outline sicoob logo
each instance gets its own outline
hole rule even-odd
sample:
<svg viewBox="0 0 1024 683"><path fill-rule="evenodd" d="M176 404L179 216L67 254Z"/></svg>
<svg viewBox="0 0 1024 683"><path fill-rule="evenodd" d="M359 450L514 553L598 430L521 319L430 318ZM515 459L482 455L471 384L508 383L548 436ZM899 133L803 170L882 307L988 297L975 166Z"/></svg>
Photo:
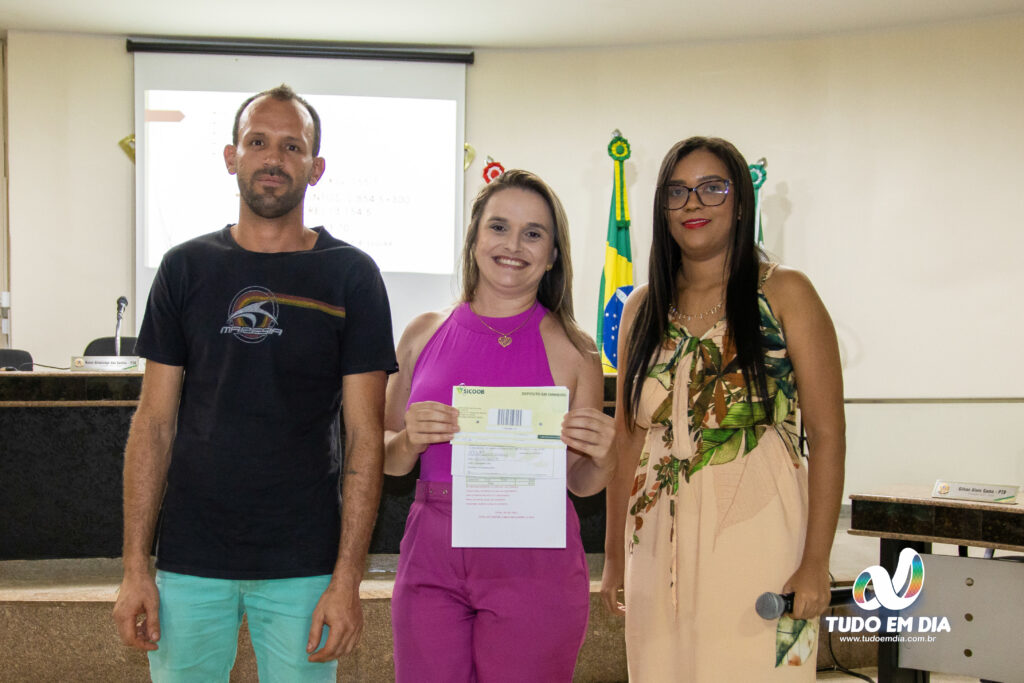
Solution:
<svg viewBox="0 0 1024 683"><path fill-rule="evenodd" d="M854 599L860 607L866 610L874 610L882 606L890 610L897 611L909 607L917 598L923 586L924 576L924 564L919 554L911 548L904 548L900 553L897 566L891 580L887 571L879 565L867 567L855 580L852 592ZM869 582L873 587L875 595L869 599L865 594Z"/></svg>
<svg viewBox="0 0 1024 683"><path fill-rule="evenodd" d="M278 301L274 293L262 287L252 286L240 291L231 302L226 323L220 330L221 334L233 334L235 338L247 343L258 343L273 335L280 335L284 332L277 327L279 311Z"/></svg>

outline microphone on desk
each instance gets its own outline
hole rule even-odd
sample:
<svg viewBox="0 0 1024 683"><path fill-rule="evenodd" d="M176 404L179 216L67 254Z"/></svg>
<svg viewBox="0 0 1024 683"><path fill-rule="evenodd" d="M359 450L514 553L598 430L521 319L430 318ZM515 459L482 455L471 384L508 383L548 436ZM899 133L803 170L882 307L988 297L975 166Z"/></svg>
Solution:
<svg viewBox="0 0 1024 683"><path fill-rule="evenodd" d="M114 344L115 356L120 356L120 335L122 319L128 303L128 299L122 295L117 300L117 310L115 331L114 338Z"/></svg>
<svg viewBox="0 0 1024 683"><path fill-rule="evenodd" d="M771 592L765 592L756 599L755 609L759 616L767 620L778 619L784 614L792 612L793 606L794 593L779 594ZM829 607L834 607L846 604L852 601L852 587L831 588L831 595Z"/></svg>

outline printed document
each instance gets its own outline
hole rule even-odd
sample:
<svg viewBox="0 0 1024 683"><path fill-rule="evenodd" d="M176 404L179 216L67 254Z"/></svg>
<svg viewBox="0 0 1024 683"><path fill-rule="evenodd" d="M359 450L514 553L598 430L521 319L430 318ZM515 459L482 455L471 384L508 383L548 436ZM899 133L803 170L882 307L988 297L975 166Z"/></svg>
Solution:
<svg viewBox="0 0 1024 683"><path fill-rule="evenodd" d="M512 547L565 548L566 474L566 447L560 438L562 420L569 407L569 393L567 387L474 387L462 385L453 387L453 406L459 410L459 431L452 440L453 517L452 536L453 547Z"/></svg>

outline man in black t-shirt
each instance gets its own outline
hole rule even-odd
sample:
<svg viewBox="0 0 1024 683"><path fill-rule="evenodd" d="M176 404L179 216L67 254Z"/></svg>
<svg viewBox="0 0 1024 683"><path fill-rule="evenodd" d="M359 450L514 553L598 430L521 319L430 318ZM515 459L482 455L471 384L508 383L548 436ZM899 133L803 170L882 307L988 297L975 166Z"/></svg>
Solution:
<svg viewBox="0 0 1024 683"><path fill-rule="evenodd" d="M229 173L237 175L241 199L238 222L169 250L154 280L137 348L147 360L142 393L126 446L124 474L124 577L113 614L124 644L149 652L153 680L226 680L233 663L241 616L247 614L261 679L335 681L338 657L353 650L363 629L359 587L379 499L382 475L382 419L386 375L396 370L388 301L377 266L365 253L303 222L305 190L324 175L325 161L319 157L320 121L314 109L285 85L249 98L237 111L232 142L223 152ZM157 538L156 579L149 572L149 549ZM344 449L339 442L339 409L346 427Z"/></svg>

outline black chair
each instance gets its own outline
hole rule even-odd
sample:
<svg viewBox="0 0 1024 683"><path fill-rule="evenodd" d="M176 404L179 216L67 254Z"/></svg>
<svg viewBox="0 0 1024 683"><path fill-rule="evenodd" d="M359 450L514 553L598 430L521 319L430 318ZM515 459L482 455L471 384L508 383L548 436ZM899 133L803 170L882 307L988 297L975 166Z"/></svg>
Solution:
<svg viewBox="0 0 1024 683"><path fill-rule="evenodd" d="M103 337L91 341L87 346L84 352L84 356L115 356L115 337ZM130 337L122 336L120 339L120 355L125 356L131 356L135 355L135 349L137 341L137 337Z"/></svg>
<svg viewBox="0 0 1024 683"><path fill-rule="evenodd" d="M0 349L0 370L32 371L34 367L32 356L28 351L6 348L8 349Z"/></svg>

